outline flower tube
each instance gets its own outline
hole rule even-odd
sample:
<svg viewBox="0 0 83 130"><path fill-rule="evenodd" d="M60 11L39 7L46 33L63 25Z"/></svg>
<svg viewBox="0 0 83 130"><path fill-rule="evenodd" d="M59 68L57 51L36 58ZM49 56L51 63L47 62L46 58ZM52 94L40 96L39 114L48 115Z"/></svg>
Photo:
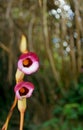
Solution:
<svg viewBox="0 0 83 130"><path fill-rule="evenodd" d="M39 59L37 55L35 53L31 52L26 52L28 53L23 53L20 57L18 61L18 69L24 73L29 75L37 71L39 67Z"/></svg>

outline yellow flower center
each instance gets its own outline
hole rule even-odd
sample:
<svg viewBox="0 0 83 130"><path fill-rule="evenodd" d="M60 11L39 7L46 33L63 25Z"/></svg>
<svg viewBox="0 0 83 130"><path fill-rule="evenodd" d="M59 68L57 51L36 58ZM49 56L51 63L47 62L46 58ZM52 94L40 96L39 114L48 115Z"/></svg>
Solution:
<svg viewBox="0 0 83 130"><path fill-rule="evenodd" d="M22 87L19 91L20 96L25 96L29 91L29 89L25 87Z"/></svg>
<svg viewBox="0 0 83 130"><path fill-rule="evenodd" d="M28 66L32 65L32 60L29 58L27 58L23 60L23 66L26 67L30 67Z"/></svg>
<svg viewBox="0 0 83 130"><path fill-rule="evenodd" d="M29 59L25 59L24 61L23 59L23 65L25 65L25 66L29 64Z"/></svg>
<svg viewBox="0 0 83 130"><path fill-rule="evenodd" d="M23 86L19 91L20 93L24 93L25 92L25 88Z"/></svg>

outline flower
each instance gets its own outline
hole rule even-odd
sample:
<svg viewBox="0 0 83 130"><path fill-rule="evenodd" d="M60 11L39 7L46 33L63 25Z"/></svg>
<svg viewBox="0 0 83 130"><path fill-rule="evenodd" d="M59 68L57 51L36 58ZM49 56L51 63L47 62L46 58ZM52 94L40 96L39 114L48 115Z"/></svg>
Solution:
<svg viewBox="0 0 83 130"><path fill-rule="evenodd" d="M28 53L23 53L20 57L18 61L18 66L19 70L20 70L26 74L30 75L31 74L37 71L39 67L39 61L38 57L35 53L31 52L26 52Z"/></svg>
<svg viewBox="0 0 83 130"><path fill-rule="evenodd" d="M16 96L18 99L28 98L31 97L32 93L34 89L34 85L30 82L26 82L22 81L23 82L19 82L18 85L17 83L14 89Z"/></svg>

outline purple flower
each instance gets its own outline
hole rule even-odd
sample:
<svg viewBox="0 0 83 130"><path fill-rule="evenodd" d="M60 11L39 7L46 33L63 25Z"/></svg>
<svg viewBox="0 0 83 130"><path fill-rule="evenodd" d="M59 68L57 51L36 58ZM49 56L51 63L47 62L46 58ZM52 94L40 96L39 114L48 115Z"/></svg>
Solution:
<svg viewBox="0 0 83 130"><path fill-rule="evenodd" d="M14 89L16 96L18 99L27 98L29 98L31 96L34 89L34 85L32 83L28 82L21 81L23 82L19 82L18 85L17 83Z"/></svg>
<svg viewBox="0 0 83 130"><path fill-rule="evenodd" d="M31 52L26 52L28 53L23 53L20 57L20 58L18 62L18 66L19 70L20 70L26 74L28 74L28 75L33 73L37 71L39 67L39 61L38 57L35 53Z"/></svg>

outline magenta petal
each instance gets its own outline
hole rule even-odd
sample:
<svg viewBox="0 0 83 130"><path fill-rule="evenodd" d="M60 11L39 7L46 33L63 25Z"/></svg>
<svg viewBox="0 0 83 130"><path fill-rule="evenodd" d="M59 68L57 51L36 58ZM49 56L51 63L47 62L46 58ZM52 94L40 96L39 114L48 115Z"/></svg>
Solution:
<svg viewBox="0 0 83 130"><path fill-rule="evenodd" d="M34 59L32 60L39 61L39 59L37 55L33 52L26 52L28 53L23 53L20 57L20 59L24 59L28 57L27 56L30 58L31 57Z"/></svg>
<svg viewBox="0 0 83 130"><path fill-rule="evenodd" d="M19 70L20 70L26 74L28 74L28 75L33 73L37 71L39 67L39 61L38 57L35 53L31 52L27 52L29 53L25 53L21 55L19 61L18 62L18 66ZM27 58L31 60L32 64L28 67L24 67L23 64L23 60L27 59Z"/></svg>
<svg viewBox="0 0 83 130"><path fill-rule="evenodd" d="M17 84L16 85L14 89L15 93L16 93L16 97L19 99L25 98L29 98L31 96L34 89L34 85L32 83L28 82L25 82L23 81ZM27 90L28 88L28 93L25 95L21 96L19 90L24 87L25 87Z"/></svg>

